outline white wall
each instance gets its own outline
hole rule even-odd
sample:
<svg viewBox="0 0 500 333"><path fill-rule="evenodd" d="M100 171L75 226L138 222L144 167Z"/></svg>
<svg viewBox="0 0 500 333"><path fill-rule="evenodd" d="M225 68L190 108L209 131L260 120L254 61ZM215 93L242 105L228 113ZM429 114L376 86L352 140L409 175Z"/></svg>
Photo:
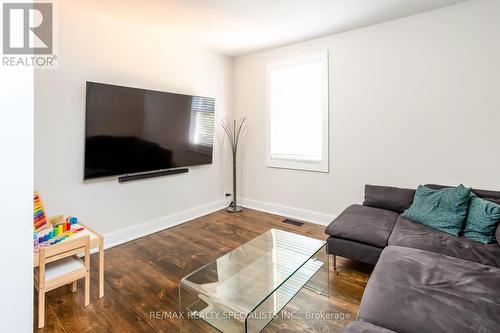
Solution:
<svg viewBox="0 0 500 333"><path fill-rule="evenodd" d="M72 214L106 236L106 241L108 245L174 224L224 206L223 194L225 187L225 168L222 157L222 140L217 140L213 165L190 168L190 173L124 184L119 184L116 179L83 183L84 116L85 108L85 80L135 87L216 97L216 119L222 118L227 112L230 99L231 59L192 46L188 41L179 40L174 33L165 30L160 27L132 21L129 16L119 16L125 7L113 8L113 12L106 11L95 1L58 1L58 69L37 70L35 74L35 188L40 192L49 215Z"/></svg>
<svg viewBox="0 0 500 333"><path fill-rule="evenodd" d="M33 308L33 171L33 72L32 68L15 67L11 68L0 66L0 154L1 158L0 167L0 208L3 233L0 248L2 254L0 280L0 320L2 332L32 332Z"/></svg>
<svg viewBox="0 0 500 333"><path fill-rule="evenodd" d="M422 183L464 184L468 186L500 190L498 142L500 135L500 0L475 0L453 6L353 31L237 58L234 64L234 91L233 100L235 112L248 115L249 125L241 152L240 194L246 205L325 223L348 205L363 200L363 188L366 183L413 187ZM330 50L330 173L326 174L265 168L266 120L266 94L265 67L267 62L324 49Z"/></svg>

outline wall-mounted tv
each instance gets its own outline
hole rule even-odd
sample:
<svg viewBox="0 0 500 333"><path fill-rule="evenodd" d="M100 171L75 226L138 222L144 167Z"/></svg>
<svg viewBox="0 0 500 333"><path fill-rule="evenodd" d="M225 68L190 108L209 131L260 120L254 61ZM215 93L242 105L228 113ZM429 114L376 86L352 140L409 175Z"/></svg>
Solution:
<svg viewBox="0 0 500 333"><path fill-rule="evenodd" d="M91 82L87 82L86 91L85 151L84 164L84 180L142 173L199 165L211 164L213 154L215 98L195 96L141 89Z"/></svg>

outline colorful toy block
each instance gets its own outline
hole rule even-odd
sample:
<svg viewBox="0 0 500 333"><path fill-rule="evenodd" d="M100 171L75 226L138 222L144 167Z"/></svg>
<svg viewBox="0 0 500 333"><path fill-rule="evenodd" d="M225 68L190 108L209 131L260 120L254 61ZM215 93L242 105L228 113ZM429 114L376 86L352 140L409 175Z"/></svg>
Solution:
<svg viewBox="0 0 500 333"><path fill-rule="evenodd" d="M38 192L34 192L34 229L37 233L38 232L48 226L48 223L43 205Z"/></svg>

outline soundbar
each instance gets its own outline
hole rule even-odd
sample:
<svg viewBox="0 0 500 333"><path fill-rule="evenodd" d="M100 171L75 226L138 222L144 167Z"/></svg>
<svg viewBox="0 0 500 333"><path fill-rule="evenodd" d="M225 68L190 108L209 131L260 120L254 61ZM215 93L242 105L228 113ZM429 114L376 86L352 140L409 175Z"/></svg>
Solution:
<svg viewBox="0 0 500 333"><path fill-rule="evenodd" d="M159 177L172 175L184 173L186 173L190 170L187 168L181 168L179 169L174 169L155 172L123 176L118 178L119 183L123 183L133 181L146 179Z"/></svg>

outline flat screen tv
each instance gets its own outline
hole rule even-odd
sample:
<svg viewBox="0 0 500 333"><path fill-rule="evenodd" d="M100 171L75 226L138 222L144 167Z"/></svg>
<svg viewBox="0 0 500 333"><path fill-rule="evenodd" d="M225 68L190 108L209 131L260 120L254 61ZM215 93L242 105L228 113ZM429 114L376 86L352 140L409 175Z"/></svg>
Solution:
<svg viewBox="0 0 500 333"><path fill-rule="evenodd" d="M215 99L211 98L125 87L87 81L86 92L85 152L84 163L84 180L142 173L199 165L211 164L213 152Z"/></svg>

